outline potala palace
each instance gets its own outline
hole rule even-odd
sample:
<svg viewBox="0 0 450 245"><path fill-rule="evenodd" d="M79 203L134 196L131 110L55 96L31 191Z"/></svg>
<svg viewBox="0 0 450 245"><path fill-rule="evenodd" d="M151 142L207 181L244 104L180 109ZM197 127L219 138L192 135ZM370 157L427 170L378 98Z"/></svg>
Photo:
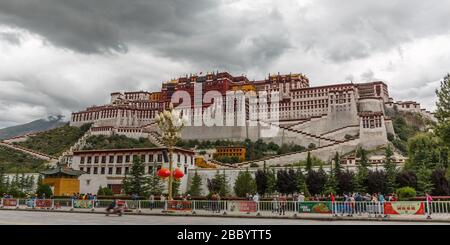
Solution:
<svg viewBox="0 0 450 245"><path fill-rule="evenodd" d="M286 143L306 146L315 145L309 152L322 160L329 161L335 153L347 154L359 147L371 149L388 144L387 134L395 135L393 124L388 112L392 110L414 112L434 121L433 114L421 108L419 103L411 101L396 101L389 96L388 86L382 81L363 83L346 83L312 87L308 78L304 74L270 75L262 80L250 80L244 76L233 76L226 72L215 72L204 75L191 75L163 82L160 91L116 92L112 93L110 102L104 105L88 107L84 110L72 113L70 125L78 127L88 123L92 124L87 136L96 135L111 135L116 134L134 138L147 138L160 148L148 149L141 149L137 156L136 150L121 150L127 153L115 151L81 151L79 145L75 145L65 161L75 169L88 170L88 175L81 178L88 178L100 183L92 186L92 192L102 183L112 187L119 184L123 175L122 162L131 163L130 157L140 157L147 163L149 171L154 158L161 160L161 152L164 148L155 119L158 114L168 108L171 103L182 111L180 115L187 116L191 123L182 130L182 139L212 140L223 139L237 141L261 139L266 142L273 142L279 145ZM231 112L232 122L238 120L240 112L257 111L257 118L245 115L241 124L228 125L224 122L230 118L228 113L223 122L212 126L198 125L194 122L210 108ZM265 164L269 166L290 164L306 159L307 151L266 157L258 160L245 161L233 166L238 168ZM229 91L253 92L259 96L264 92L268 94L275 92L279 95L278 103L258 104L254 106L249 98L244 97L242 104L233 100L225 106L216 107L219 102L223 104L230 102ZM195 167L194 158L197 153L193 150L177 149L174 154L175 163L184 167L184 173ZM276 113L276 123L269 118L261 119L260 114ZM276 134L268 136L262 132L269 127L276 127ZM211 177L216 170L202 173ZM104 173L102 178L91 178L100 174ZM103 168L96 167L95 164L104 164ZM185 96L183 100L179 98L180 94ZM187 180L183 180L184 189ZM112 179L110 175L118 176Z"/></svg>

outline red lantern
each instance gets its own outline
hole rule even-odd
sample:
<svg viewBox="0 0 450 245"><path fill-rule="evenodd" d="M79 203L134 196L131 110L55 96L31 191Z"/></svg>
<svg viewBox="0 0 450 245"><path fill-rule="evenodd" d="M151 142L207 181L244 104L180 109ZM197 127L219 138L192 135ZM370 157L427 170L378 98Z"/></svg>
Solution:
<svg viewBox="0 0 450 245"><path fill-rule="evenodd" d="M178 168L173 171L173 175L175 179L181 179L184 175L184 173Z"/></svg>
<svg viewBox="0 0 450 245"><path fill-rule="evenodd" d="M162 178L166 178L170 176L170 170L165 168L161 168L158 172L157 175Z"/></svg>

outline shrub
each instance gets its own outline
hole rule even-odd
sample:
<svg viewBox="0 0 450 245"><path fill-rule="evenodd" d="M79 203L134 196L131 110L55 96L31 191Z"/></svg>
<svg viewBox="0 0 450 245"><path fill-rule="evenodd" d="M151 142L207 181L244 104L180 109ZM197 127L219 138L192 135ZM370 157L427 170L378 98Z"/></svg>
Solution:
<svg viewBox="0 0 450 245"><path fill-rule="evenodd" d="M397 191L396 192L399 199L400 200L408 200L412 198L416 197L417 194L415 189L411 187L404 187L397 189Z"/></svg>
<svg viewBox="0 0 450 245"><path fill-rule="evenodd" d="M36 191L36 193L40 198L44 193L47 198L49 198L51 195L52 197L52 191L50 186L46 184L43 184L39 185Z"/></svg>
<svg viewBox="0 0 450 245"><path fill-rule="evenodd" d="M98 191L97 194L99 196L113 196L114 194L110 188L106 187L104 187L100 186Z"/></svg>

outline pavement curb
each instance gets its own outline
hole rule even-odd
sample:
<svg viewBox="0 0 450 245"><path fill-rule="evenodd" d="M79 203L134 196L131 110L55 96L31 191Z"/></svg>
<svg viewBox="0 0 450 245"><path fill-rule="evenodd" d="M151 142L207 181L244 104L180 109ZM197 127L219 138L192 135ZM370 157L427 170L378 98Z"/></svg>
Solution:
<svg viewBox="0 0 450 245"><path fill-rule="evenodd" d="M280 217L276 216L257 216L235 215L232 214L222 215L194 214L190 213L161 213L125 212L124 215L132 215L155 216L181 216L204 217L208 217L215 218L213 217L228 218L243 218L266 219L281 219L298 220L331 221L363 221L386 222L405 222L438 223L450 223L450 219L448 220L432 219L409 219L387 218L380 218L358 217L302 217L297 215L296 217L292 216L284 216ZM107 212L97 211L86 211L82 210L78 211L54 210L36 209L9 209L1 208L0 210L13 211L36 212L70 213L97 214L105 215Z"/></svg>

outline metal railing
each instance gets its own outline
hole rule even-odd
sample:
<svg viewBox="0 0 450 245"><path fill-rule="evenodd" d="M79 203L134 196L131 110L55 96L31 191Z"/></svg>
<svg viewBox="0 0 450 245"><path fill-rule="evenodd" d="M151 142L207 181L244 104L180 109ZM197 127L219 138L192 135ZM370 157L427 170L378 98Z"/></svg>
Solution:
<svg viewBox="0 0 450 245"><path fill-rule="evenodd" d="M299 214L322 214L336 216L354 216L383 217L387 218L391 215L423 215L428 218L432 216L445 215L450 215L450 201L435 201L431 202L419 201L379 202L347 201L309 201L305 202L272 200L274 201L253 201L231 200L221 201L199 200L176 200L172 201L148 200L123 200L125 212L147 213L158 212L182 212L196 214L201 214L224 215L229 214L268 216L296 216ZM89 210L92 211L104 211L115 200L103 200L53 199L38 199L0 198L0 208L5 209L45 209L67 211Z"/></svg>

